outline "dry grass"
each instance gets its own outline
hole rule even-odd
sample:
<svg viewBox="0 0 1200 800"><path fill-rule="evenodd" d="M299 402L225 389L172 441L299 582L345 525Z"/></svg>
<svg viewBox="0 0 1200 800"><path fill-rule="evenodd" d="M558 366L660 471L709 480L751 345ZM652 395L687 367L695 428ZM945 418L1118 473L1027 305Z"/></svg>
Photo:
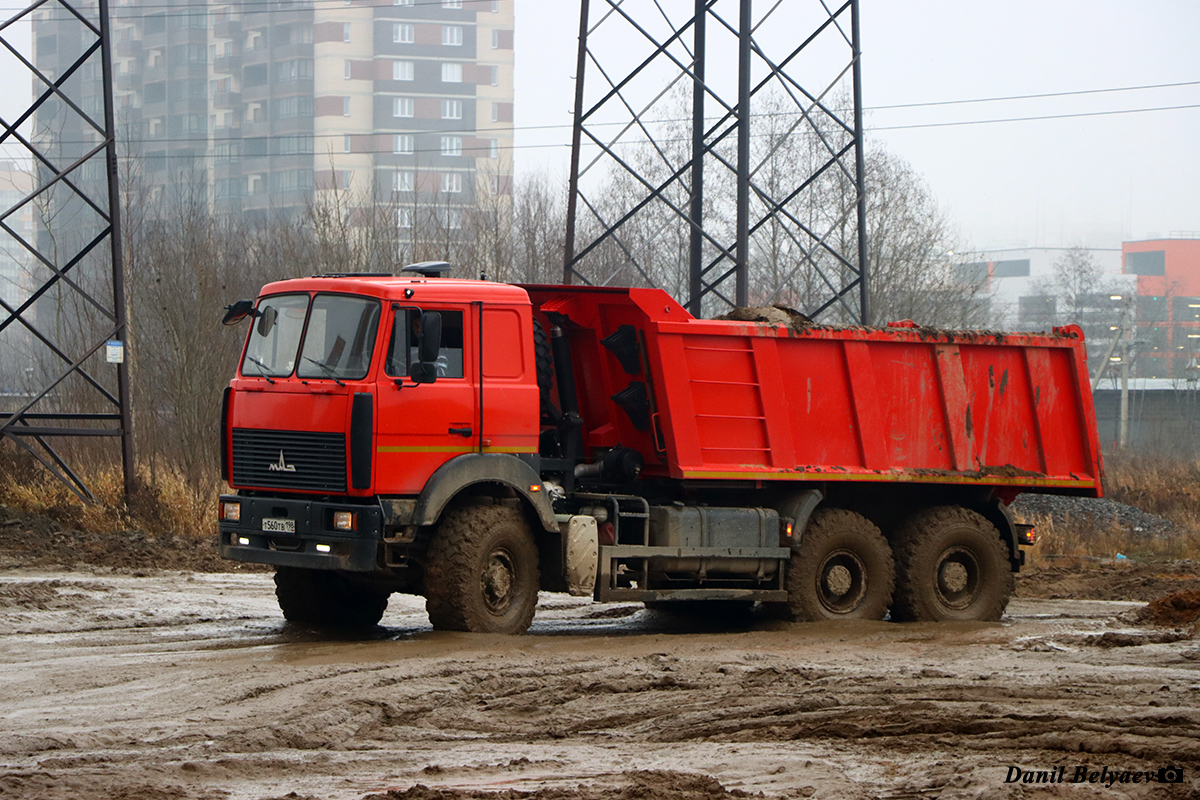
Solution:
<svg viewBox="0 0 1200 800"><path fill-rule="evenodd" d="M1175 528L1161 534L1130 532L1110 520L1096 519L1090 516L1055 521L1046 516L1028 520L1036 525L1038 543L1028 552L1034 562L1056 557L1115 558L1118 553L1139 560L1200 559L1200 462L1136 456L1124 456L1106 461L1105 497L1162 517L1174 523Z"/></svg>
<svg viewBox="0 0 1200 800"><path fill-rule="evenodd" d="M117 464L84 469L86 482L99 502L87 505L30 458L7 447L0 447L0 504L52 517L62 524L89 533L110 533L134 529L191 538L212 537L216 531L214 501L222 486L215 480L193 483L174 470L138 468L139 493L128 507L124 504L122 472ZM1098 520L1089 516L1056 522L1047 517L1028 520L1036 524L1038 543L1028 553L1034 563L1056 557L1113 558L1119 553L1138 560L1200 559L1200 462L1128 457L1107 462L1106 496L1171 520L1177 527L1164 535L1131 534L1110 520Z"/></svg>
<svg viewBox="0 0 1200 800"><path fill-rule="evenodd" d="M191 482L175 471L159 469L152 471L145 465L139 465L136 479L137 493L127 506L124 497L123 474L120 466L111 464L77 470L95 496L96 503L84 503L62 483L30 458L7 448L0 448L0 504L24 511L47 515L65 526L85 532L101 534L132 530L140 530L189 538L212 537L216 531L215 498L220 488L216 481L197 483Z"/></svg>

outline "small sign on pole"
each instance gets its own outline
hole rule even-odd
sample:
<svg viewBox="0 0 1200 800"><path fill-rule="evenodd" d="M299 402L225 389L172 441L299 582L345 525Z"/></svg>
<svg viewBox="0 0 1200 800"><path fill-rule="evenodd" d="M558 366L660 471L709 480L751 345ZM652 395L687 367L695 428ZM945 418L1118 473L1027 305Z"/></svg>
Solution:
<svg viewBox="0 0 1200 800"><path fill-rule="evenodd" d="M119 364L124 362L124 343L119 340L111 340L106 343L106 361L109 363Z"/></svg>

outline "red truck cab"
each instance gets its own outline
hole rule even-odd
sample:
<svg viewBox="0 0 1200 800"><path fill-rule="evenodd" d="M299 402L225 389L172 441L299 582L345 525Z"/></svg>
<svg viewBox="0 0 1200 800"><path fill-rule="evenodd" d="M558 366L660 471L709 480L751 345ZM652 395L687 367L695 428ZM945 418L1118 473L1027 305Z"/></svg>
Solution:
<svg viewBox="0 0 1200 800"><path fill-rule="evenodd" d="M521 470L511 462L537 454L539 429L539 407L530 301L523 289L504 284L419 277L364 277L356 276L317 277L283 281L265 286L251 314L252 325L237 373L225 395L222 452L225 478L240 495L222 497L222 553L227 557L297 567L370 571L379 568L379 536L407 526L416 501L445 462L465 454L504 456L509 472L522 478L524 493L540 492L540 480L531 465ZM431 382L413 381L422 316L433 312L440 317L441 335Z"/></svg>

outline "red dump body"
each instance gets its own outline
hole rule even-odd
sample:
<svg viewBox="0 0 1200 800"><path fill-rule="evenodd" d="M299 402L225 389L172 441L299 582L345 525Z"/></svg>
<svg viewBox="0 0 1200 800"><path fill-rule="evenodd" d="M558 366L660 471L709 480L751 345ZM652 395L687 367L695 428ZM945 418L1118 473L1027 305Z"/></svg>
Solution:
<svg viewBox="0 0 1200 800"><path fill-rule="evenodd" d="M626 445L644 454L646 475L709 481L733 480L870 481L973 484L997 487L1001 495L1030 489L1094 496L1101 495L1102 465L1082 332L1073 325L1046 335L924 329L907 322L885 328L791 327L754 323L696 319L664 292L651 289L527 286L536 314L546 324L558 313L571 345L587 448ZM601 342L624 324L634 327L640 343L640 370L631 374ZM611 397L637 381L645 382L650 424L644 431Z"/></svg>

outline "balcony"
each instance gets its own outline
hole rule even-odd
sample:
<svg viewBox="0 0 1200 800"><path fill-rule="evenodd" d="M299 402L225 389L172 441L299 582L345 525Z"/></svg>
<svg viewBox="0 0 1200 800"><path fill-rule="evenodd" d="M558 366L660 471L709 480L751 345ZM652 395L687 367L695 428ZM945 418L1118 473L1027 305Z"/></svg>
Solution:
<svg viewBox="0 0 1200 800"><path fill-rule="evenodd" d="M213 28L213 37L223 39L235 39L240 37L242 33L242 24L240 19L227 19L215 22Z"/></svg>

